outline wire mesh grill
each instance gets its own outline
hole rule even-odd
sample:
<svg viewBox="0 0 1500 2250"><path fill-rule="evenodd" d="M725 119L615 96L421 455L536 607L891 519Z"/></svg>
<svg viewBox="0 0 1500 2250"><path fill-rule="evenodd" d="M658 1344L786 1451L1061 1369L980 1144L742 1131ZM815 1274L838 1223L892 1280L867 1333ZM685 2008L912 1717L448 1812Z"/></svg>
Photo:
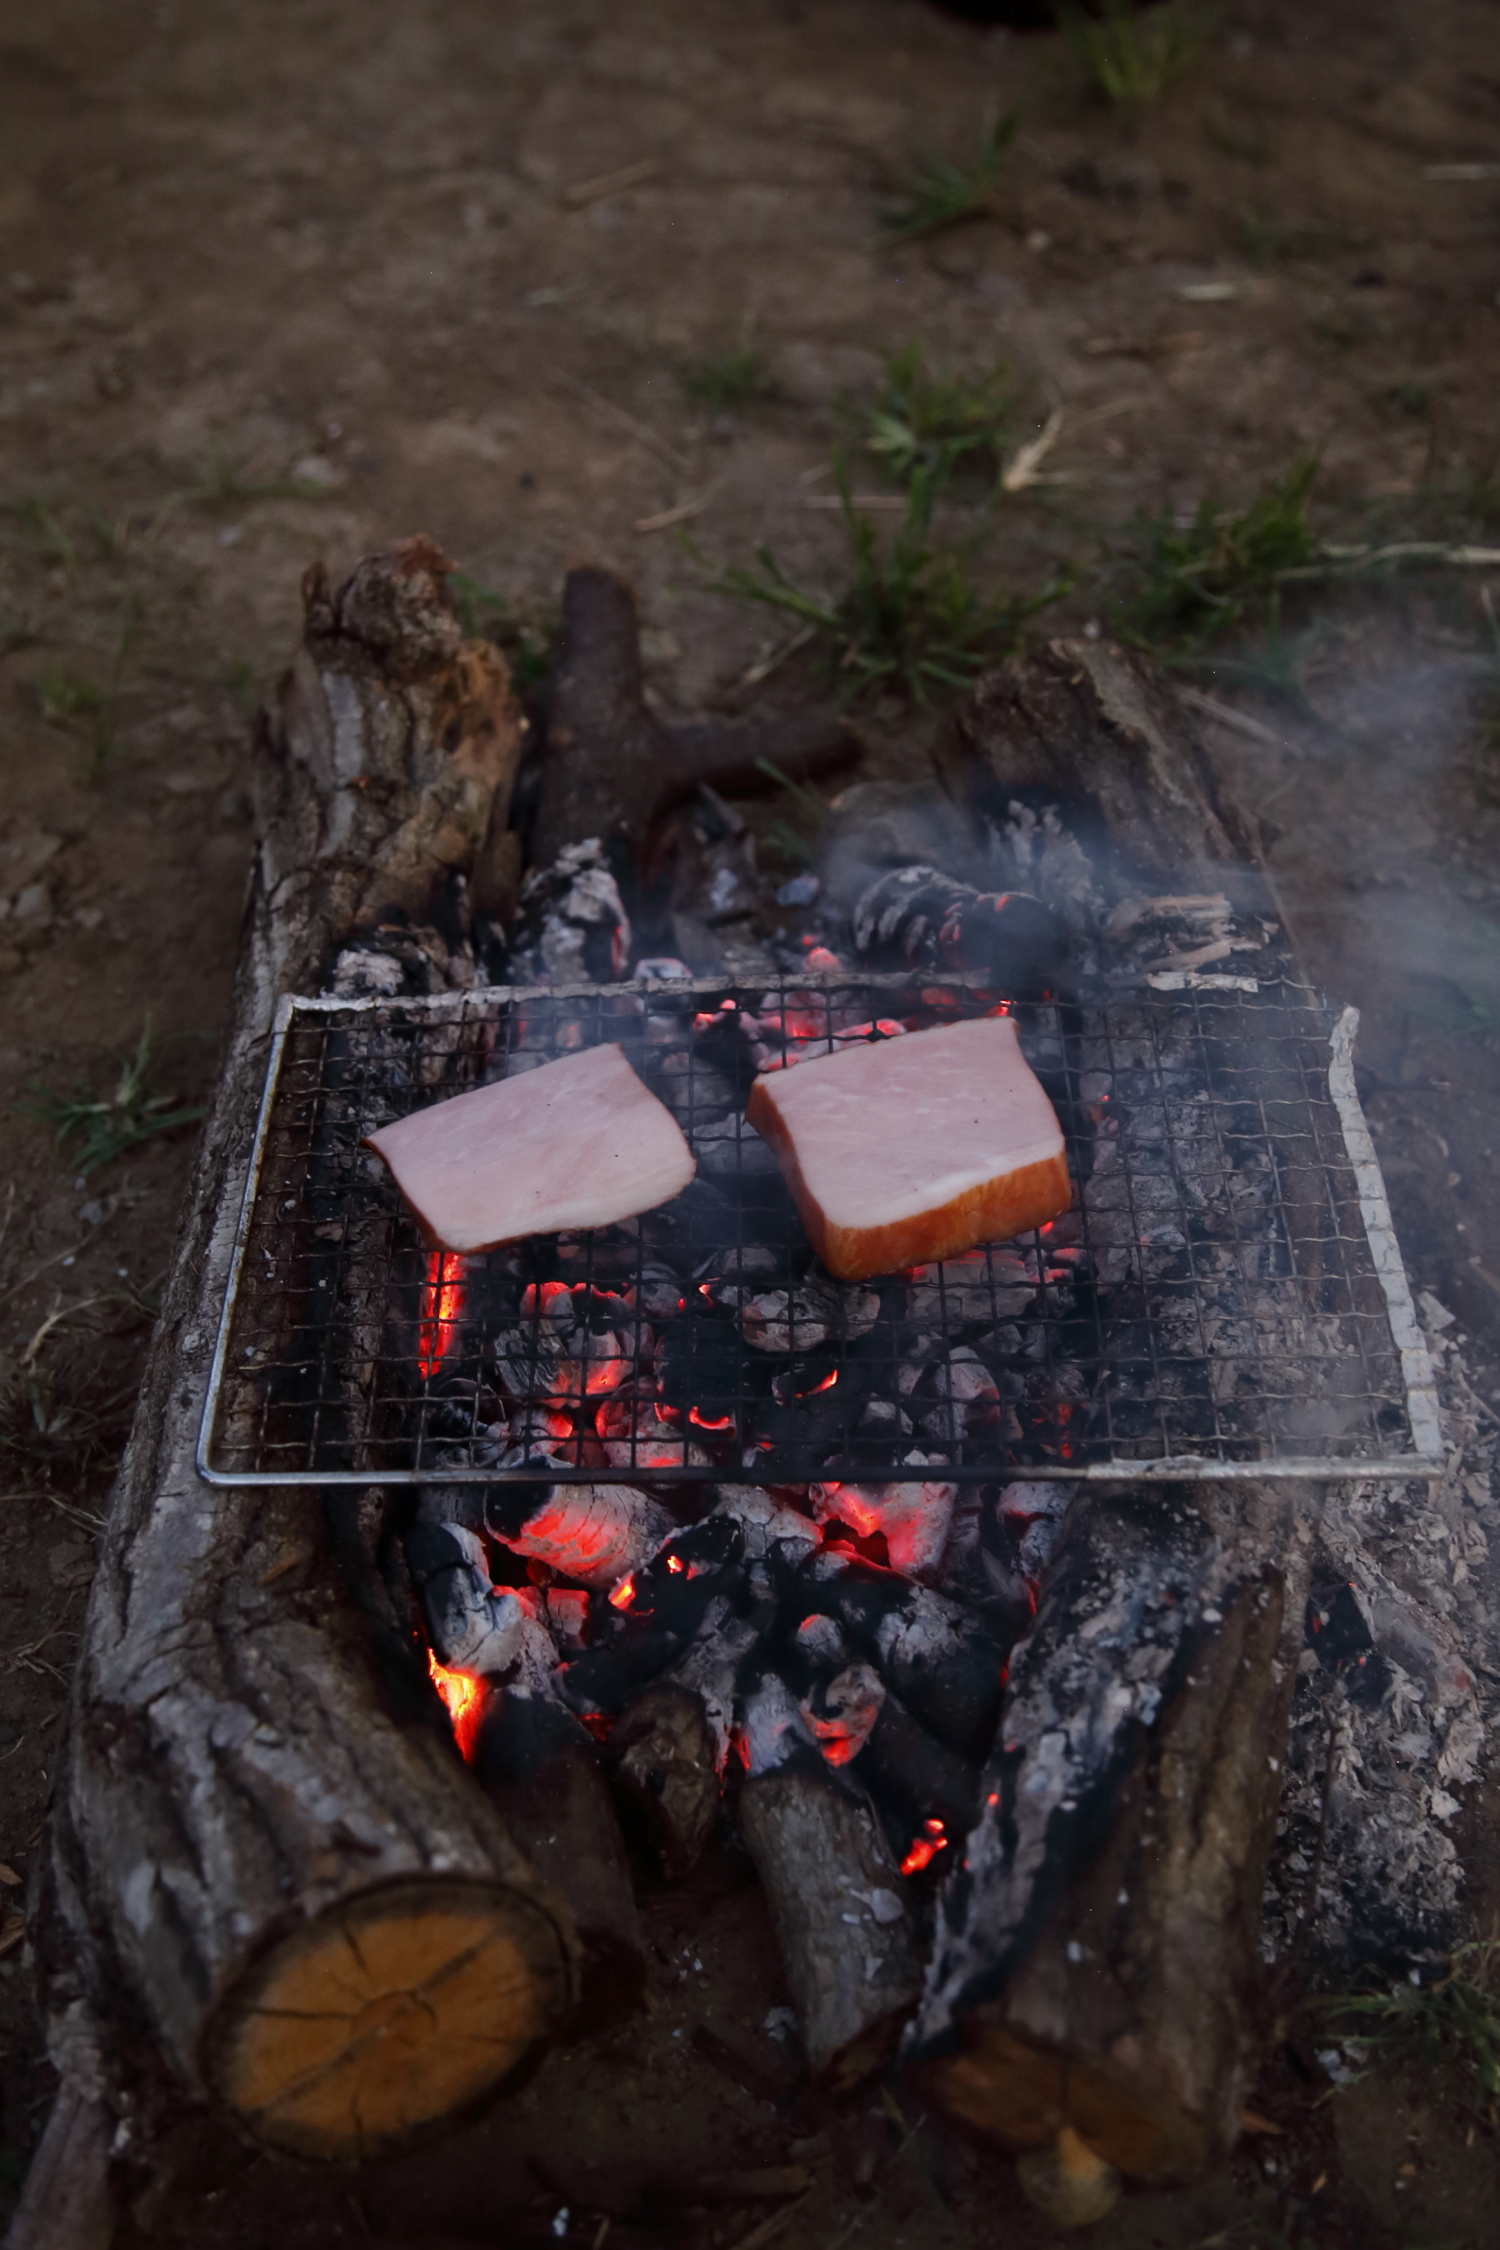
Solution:
<svg viewBox="0 0 1500 2250"><path fill-rule="evenodd" d="M1432 1448L1428 1417L1392 1326L1393 1282L1371 1211L1379 1174L1357 1154L1329 1081L1332 1013L1318 994L1292 983L1164 993L1141 987L1014 1005L961 978L848 975L750 989L722 983L484 991L425 1000L284 1002L273 1048L199 1447L203 1474L229 1483L836 1481L1145 1475L1414 1474ZM1076 1192L1074 1211L1037 1233L869 1284L836 1284L817 1266L771 1153L742 1122L744 1097L755 1071L1002 1007L1062 1120ZM675 1202L626 1224L462 1257L432 1251L362 1136L415 1108L598 1042L615 1041L678 1117L698 1159L698 1177Z"/></svg>

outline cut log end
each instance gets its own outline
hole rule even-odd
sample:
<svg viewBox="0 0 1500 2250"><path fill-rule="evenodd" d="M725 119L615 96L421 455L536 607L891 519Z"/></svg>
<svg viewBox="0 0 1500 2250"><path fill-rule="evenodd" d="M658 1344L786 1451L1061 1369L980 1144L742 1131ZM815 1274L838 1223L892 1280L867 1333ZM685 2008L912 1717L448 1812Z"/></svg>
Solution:
<svg viewBox="0 0 1500 2250"><path fill-rule="evenodd" d="M210 2082L242 2123L269 2147L307 2157L359 2160L408 2143L481 2101L520 2067L567 2013L571 1995L568 1952L563 1937L541 1905L512 1889L480 1881L431 1879L398 1883L348 1900L276 1942L221 2007L209 2064Z"/></svg>

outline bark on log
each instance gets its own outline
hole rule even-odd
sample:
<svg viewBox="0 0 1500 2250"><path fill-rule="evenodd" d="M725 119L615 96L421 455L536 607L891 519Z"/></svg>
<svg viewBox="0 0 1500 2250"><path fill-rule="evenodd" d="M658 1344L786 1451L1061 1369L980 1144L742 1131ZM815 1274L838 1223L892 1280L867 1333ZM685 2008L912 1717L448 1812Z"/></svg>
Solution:
<svg viewBox="0 0 1500 2250"><path fill-rule="evenodd" d="M166 2085L218 2099L262 2141L311 2155L352 2156L416 2135L492 2090L554 2030L572 2003L574 1947L567 1908L539 1881L450 1749L421 1727L399 1725L381 1699L363 1622L320 1548L320 1515L311 1495L210 1489L194 1470L197 1431L273 1008L283 991L317 989L337 945L395 911L423 921L443 893L451 910L515 768L521 734L503 663L486 645L464 643L433 543L415 538L363 563L335 595L319 570L306 580L306 639L256 740L255 771L260 828L223 1067L204 1133L131 1440L116 1485L83 1640L49 1832L48 1891L38 1937L54 2055L67 2081L100 2087L117 2110Z"/></svg>
<svg viewBox="0 0 1500 2250"><path fill-rule="evenodd" d="M1015 1651L999 1741L983 1777L984 1809L944 1894L927 1990L908 2043L938 2101L971 2124L1013 2148L1046 2142L1067 2125L1123 2172L1157 2181L1188 2178L1233 2141L1257 2029L1254 2004L1261 1892L1274 1826L1307 1586L1313 1497L1303 1486L1148 1488L1074 1501L1031 1635Z"/></svg>
<svg viewBox="0 0 1500 2250"><path fill-rule="evenodd" d="M562 649L549 700L541 797L530 841L531 864L545 869L564 847L595 836L623 856L622 874L645 869L652 835L663 814L704 782L731 795L776 786L758 762L767 759L796 783L814 780L851 764L862 754L858 739L842 721L819 713L781 720L667 722L645 700L634 597L625 581L598 567L571 571L564 587Z"/></svg>
<svg viewBox="0 0 1500 2250"><path fill-rule="evenodd" d="M111 2108L96 2092L86 2091L75 2079L64 2079L26 2176L22 2193L5 2238L6 2250L108 2250L115 2229L110 2171L110 2152L116 2121Z"/></svg>
<svg viewBox="0 0 1500 2250"><path fill-rule="evenodd" d="M611 1775L625 1825L665 1878L674 1879L688 1873L706 1847L716 1823L720 1797L714 1740L702 1696L685 1686L662 1680L646 1690L625 1710L608 1743Z"/></svg>

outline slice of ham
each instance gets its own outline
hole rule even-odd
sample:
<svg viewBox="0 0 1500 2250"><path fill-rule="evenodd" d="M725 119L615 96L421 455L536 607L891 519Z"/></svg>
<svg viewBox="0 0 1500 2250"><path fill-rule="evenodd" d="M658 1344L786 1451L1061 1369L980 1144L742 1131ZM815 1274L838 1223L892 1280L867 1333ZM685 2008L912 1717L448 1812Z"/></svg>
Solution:
<svg viewBox="0 0 1500 2250"><path fill-rule="evenodd" d="M810 1241L830 1272L842 1280L855 1280L952 1257L985 1241L1003 1240L1058 1216L1073 1200L1061 1129L1051 1103L1021 1052L1015 1025L1009 1017L988 1017L856 1046L755 1079L746 1116L778 1156Z"/></svg>
<svg viewBox="0 0 1500 2250"><path fill-rule="evenodd" d="M694 1157L672 1114L644 1085L617 1044L572 1053L521 1075L446 1100L375 1131L365 1143L383 1159L431 1243L456 1253L483 1250L530 1235L603 1226L637 1215L677 1196L695 1175Z"/></svg>

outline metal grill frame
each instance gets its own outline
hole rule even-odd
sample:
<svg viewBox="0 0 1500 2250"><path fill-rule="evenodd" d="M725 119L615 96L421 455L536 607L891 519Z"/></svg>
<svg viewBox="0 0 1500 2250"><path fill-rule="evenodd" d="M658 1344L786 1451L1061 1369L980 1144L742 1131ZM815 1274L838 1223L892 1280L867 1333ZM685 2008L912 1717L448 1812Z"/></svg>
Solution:
<svg viewBox="0 0 1500 2250"><path fill-rule="evenodd" d="M976 1012L999 998L970 976L853 971L785 975L742 987L726 976L529 987L485 987L434 996L364 999L286 995L276 1011L200 1429L197 1470L208 1484L244 1488L564 1482L649 1484L787 1483L843 1474L872 1484L936 1477L972 1484L1030 1480L1109 1481L1422 1479L1441 1469L1442 1440L1431 1365L1414 1311L1372 1142L1355 1091L1351 1054L1358 1011L1333 1012L1312 987L1229 976L1161 976L1101 987L1015 1011L1022 1020L1048 1008L1059 1018L1076 1009L1093 1019L1089 1036L1109 1041L1111 1006L1227 1007L1253 997L1259 1007L1280 1006L1301 1040L1315 1029L1327 1060L1321 1084L1303 1090L1337 1150L1322 1157L1332 1230L1359 1345L1376 1444L1365 1453L1269 1453L1247 1458L1209 1451L1186 1448L1078 1461L956 1461L945 1467L915 1468L895 1457L885 1466L769 1474L743 1464L637 1463L610 1467L562 1462L506 1468L421 1462L427 1425L410 1445L417 1459L343 1467L235 1465L219 1457L221 1411L234 1381L232 1351L243 1348L237 1325L260 1295L275 1303L275 1288L261 1289L249 1274L250 1247L270 1189L265 1176L293 1042L303 1032L341 1018L417 1027L491 1017L512 1021L527 1008L592 1004L602 1024L606 1007L732 1000L752 1010L779 983L782 1006L821 996L831 1025L834 999L857 993L916 1003L919 995L952 994L951 1007ZM1389 1417L1398 1395L1405 1424L1399 1445L1386 1442L1374 1423L1377 1403ZM1379 1389L1363 1341L1367 1321L1380 1357L1394 1373ZM903 1436L892 1452L936 1442ZM393 1223L420 1239L404 1209ZM1288 1230L1289 1280L1300 1284ZM1267 1149L1276 1145L1261 1105Z"/></svg>

